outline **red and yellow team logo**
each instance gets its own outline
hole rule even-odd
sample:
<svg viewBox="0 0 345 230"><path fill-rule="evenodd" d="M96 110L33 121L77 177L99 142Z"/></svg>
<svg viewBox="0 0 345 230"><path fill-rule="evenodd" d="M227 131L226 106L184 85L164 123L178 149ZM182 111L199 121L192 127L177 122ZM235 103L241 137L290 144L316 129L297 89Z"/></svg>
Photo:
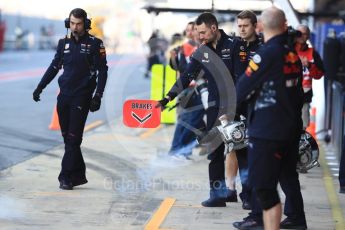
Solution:
<svg viewBox="0 0 345 230"><path fill-rule="evenodd" d="M293 52L289 52L285 57L285 62L288 63L296 63L299 59L298 55Z"/></svg>
<svg viewBox="0 0 345 230"><path fill-rule="evenodd" d="M250 59L249 64L245 72L245 73L249 78L253 72L254 70L254 72L258 70L259 69L259 65L255 63L255 60L251 60Z"/></svg>
<svg viewBox="0 0 345 230"><path fill-rule="evenodd" d="M240 52L239 53L240 61L246 61L247 59L247 53L242 51Z"/></svg>
<svg viewBox="0 0 345 230"><path fill-rule="evenodd" d="M259 67L253 60L250 60L249 65L249 66L253 71L257 71Z"/></svg>
<svg viewBox="0 0 345 230"><path fill-rule="evenodd" d="M123 122L126 126L134 128L155 128L159 126L160 125L161 111L160 107L156 108L156 106L158 102L154 100L128 100L124 103L123 110Z"/></svg>
<svg viewBox="0 0 345 230"><path fill-rule="evenodd" d="M249 77L250 77L253 71L252 70L252 69L248 66L245 72L246 76Z"/></svg>

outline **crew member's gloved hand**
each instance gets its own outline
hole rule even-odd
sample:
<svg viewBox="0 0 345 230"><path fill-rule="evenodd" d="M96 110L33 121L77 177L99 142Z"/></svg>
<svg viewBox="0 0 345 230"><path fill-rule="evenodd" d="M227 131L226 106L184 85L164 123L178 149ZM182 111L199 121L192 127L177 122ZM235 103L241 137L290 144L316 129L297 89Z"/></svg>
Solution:
<svg viewBox="0 0 345 230"><path fill-rule="evenodd" d="M34 90L33 95L33 100L37 102L40 101L40 95L42 92L42 88L38 87Z"/></svg>
<svg viewBox="0 0 345 230"><path fill-rule="evenodd" d="M90 106L90 111L93 112L98 111L100 109L101 103L101 97L97 94L95 94L91 101Z"/></svg>
<svg viewBox="0 0 345 230"><path fill-rule="evenodd" d="M165 97L166 98L161 99L163 100L158 101L157 105L155 106L156 108L161 107L162 111L163 110L165 109L167 104L168 104L169 100L169 99Z"/></svg>

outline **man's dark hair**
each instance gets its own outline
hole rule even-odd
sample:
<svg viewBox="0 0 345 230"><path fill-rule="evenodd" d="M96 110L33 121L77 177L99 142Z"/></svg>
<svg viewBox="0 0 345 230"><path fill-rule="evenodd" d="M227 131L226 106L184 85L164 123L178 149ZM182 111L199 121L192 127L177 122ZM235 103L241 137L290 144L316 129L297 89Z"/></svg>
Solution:
<svg viewBox="0 0 345 230"><path fill-rule="evenodd" d="M210 26L215 25L217 29L218 27L218 22L216 18L212 13L208 12L203 12L205 13L200 14L196 20L196 25L200 25L204 23L209 27L212 27Z"/></svg>
<svg viewBox="0 0 345 230"><path fill-rule="evenodd" d="M237 15L237 19L250 19L251 22L254 26L257 22L257 17L253 11L247 10L245 10L241 12Z"/></svg>
<svg viewBox="0 0 345 230"><path fill-rule="evenodd" d="M82 18L84 20L86 20L87 19L87 15L86 11L80 8L76 8L74 9L70 12L69 17L70 18L72 14L75 18L80 18L78 19Z"/></svg>

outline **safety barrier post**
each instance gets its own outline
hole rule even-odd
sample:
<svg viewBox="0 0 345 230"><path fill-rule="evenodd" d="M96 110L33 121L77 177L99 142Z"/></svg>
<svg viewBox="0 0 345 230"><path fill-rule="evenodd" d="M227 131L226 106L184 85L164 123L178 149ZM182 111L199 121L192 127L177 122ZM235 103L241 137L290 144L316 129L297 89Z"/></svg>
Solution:
<svg viewBox="0 0 345 230"><path fill-rule="evenodd" d="M165 97L168 92L173 85L176 81L177 76L177 72L170 67L169 65L165 66L162 64L155 64L152 66L151 73L152 73L151 78L151 100L160 100ZM172 100L174 101L169 102L167 106L167 109L163 110L161 116L161 123L168 124L174 124L176 121L176 108L170 110L169 107L175 106L176 100Z"/></svg>

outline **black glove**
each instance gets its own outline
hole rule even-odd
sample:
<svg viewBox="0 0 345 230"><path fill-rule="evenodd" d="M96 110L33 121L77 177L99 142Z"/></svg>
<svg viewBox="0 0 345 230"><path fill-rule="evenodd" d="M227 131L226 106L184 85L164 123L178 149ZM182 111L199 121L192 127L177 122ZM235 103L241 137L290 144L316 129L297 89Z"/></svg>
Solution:
<svg viewBox="0 0 345 230"><path fill-rule="evenodd" d="M90 109L88 109L92 112L98 111L100 109L101 103L101 97L99 95L95 94L95 95L92 99L90 105Z"/></svg>
<svg viewBox="0 0 345 230"><path fill-rule="evenodd" d="M162 100L158 101L157 105L155 106L156 108L161 107L162 110L164 110L169 101L167 98L163 98Z"/></svg>
<svg viewBox="0 0 345 230"><path fill-rule="evenodd" d="M33 95L33 100L37 102L40 101L40 95L42 92L42 88L38 87L34 90Z"/></svg>

